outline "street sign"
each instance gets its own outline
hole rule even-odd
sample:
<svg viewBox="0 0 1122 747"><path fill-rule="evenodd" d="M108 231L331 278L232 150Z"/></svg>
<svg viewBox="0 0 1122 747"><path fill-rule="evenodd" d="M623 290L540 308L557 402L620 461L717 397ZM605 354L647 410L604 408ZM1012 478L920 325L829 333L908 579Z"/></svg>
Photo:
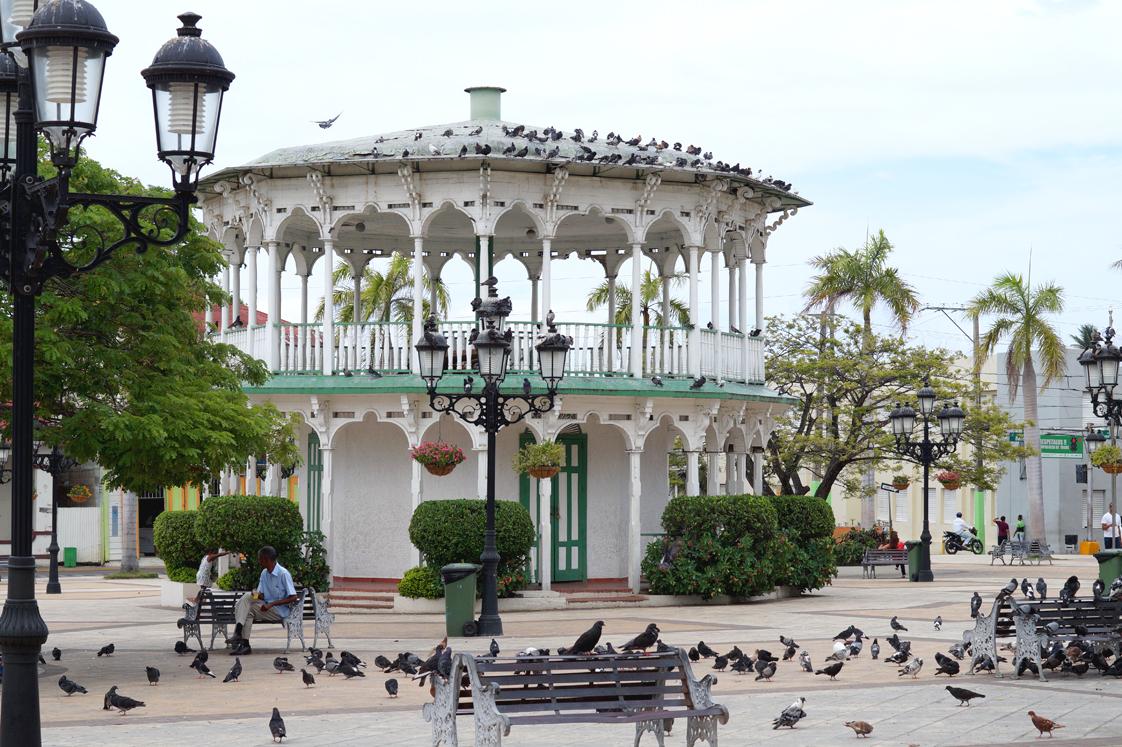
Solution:
<svg viewBox="0 0 1122 747"><path fill-rule="evenodd" d="M1041 434L1040 438L1041 444L1041 458L1052 458L1082 461L1086 460L1082 435L1046 434ZM1009 440L1014 443L1023 443L1023 434L1019 432L1009 432Z"/></svg>
<svg viewBox="0 0 1122 747"><path fill-rule="evenodd" d="M900 492L891 484L881 483L879 488L882 490L891 492L896 493Z"/></svg>

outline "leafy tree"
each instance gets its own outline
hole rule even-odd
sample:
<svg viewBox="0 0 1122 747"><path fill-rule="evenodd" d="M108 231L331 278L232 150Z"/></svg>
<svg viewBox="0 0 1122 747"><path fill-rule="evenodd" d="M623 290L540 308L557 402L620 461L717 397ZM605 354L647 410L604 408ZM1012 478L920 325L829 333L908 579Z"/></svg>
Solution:
<svg viewBox="0 0 1122 747"><path fill-rule="evenodd" d="M200 319L208 306L230 302L212 281L224 264L218 245L204 236L200 225L192 219L192 231L179 246L138 254L127 246L93 272L49 284L37 301L35 397L41 437L78 459L99 463L109 486L123 488L133 498L124 505L124 521L135 520L135 492L154 487L208 482L224 470L244 464L249 454L264 455L271 461L289 462L298 457L290 420L271 405L250 405L241 387L262 385L269 376L264 364L203 334ZM145 186L84 157L73 170L71 189L78 192L169 196L168 191ZM89 240L98 233L110 242L121 236L120 226L103 208L70 211L70 241L64 244L75 260L89 254ZM8 295L0 299L0 401L11 402L12 308ZM125 547L124 570L136 564L135 547ZM54 175L40 150L40 173Z"/></svg>
<svg viewBox="0 0 1122 747"><path fill-rule="evenodd" d="M1009 347L1005 357L1005 373L1009 388L1010 403L1024 384L1025 444L1032 450L1026 458L1026 469L1030 516L1030 539L1045 539L1045 524L1040 447L1037 378L1034 349L1038 352L1043 368L1044 380L1040 387L1041 392L1053 382L1062 378L1066 368L1065 347L1056 329L1047 320L1048 315L1062 312L1064 305L1064 290L1052 282L1032 288L1026 279L1014 273L1004 273L996 278L991 286L974 297L969 304L968 316L972 319L993 315L997 317L983 336L975 353L976 370L980 370L984 360L994 353L999 343L1008 337Z"/></svg>
<svg viewBox="0 0 1122 747"><path fill-rule="evenodd" d="M776 494L797 495L807 492L799 472L806 469L821 482L814 494L825 499L837 484L848 497L867 498L876 490L860 477L862 472L898 462L887 416L896 403L910 398L926 374L940 398L973 401L973 380L954 364L955 353L911 345L894 336L866 335L863 325L839 317L833 337L820 337L816 318L803 316L792 319L769 317L765 349L769 385L782 393L796 398L798 403L779 418L779 426L768 446L771 477L779 483ZM957 454L940 461L940 465L961 471L971 483L992 489L1005 471L1005 464L1024 453L1023 448L1009 442L1006 434L1021 427L991 401L981 407L965 406L966 420L960 443L980 443L981 467Z"/></svg>

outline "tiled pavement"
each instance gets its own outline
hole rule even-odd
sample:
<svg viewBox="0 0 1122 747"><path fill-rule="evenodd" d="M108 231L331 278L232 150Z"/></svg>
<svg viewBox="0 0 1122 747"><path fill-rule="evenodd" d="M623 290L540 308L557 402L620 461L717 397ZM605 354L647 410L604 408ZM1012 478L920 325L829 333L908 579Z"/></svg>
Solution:
<svg viewBox="0 0 1122 747"><path fill-rule="evenodd" d="M970 625L967 600L976 588L988 599L1012 576L1043 576L1056 591L1072 572L1085 579L1085 590L1098 570L1092 557L1058 557L1054 565L991 569L985 558L935 557L936 583L910 584L883 572L880 579L861 580L860 569L845 569L832 586L801 598L734 606L547 611L504 614L503 650L509 653L532 644L554 647L567 644L598 618L606 621L604 638L619 644L655 620L668 643L689 647L702 639L717 650L766 648L777 653L779 633L795 637L817 665L830 650L830 637L852 623L884 641L890 616L897 613L925 666L917 681L898 677L895 666L869 660L867 653L846 664L837 682L801 672L792 664L783 664L772 683L760 682L728 672L721 674L713 696L731 709L730 723L720 729L721 744L832 745L855 738L842 722L859 718L875 725L870 745L998 745L1031 740L1037 735L1026 713L1030 709L1066 725L1051 742L1092 747L1122 744L1122 682L1089 675L1082 680L1057 675L1049 682L996 680L988 675L955 678L958 684L988 695L968 708L958 708L945 691L946 680L933 676L935 650L945 651ZM64 579L64 595L38 598L52 634L46 650L56 645L64 651L63 661L42 667L41 696L44 745L131 745L267 744L270 709L280 707L295 745L429 745L430 730L419 714L428 692L402 680L400 697L391 701L383 688L384 675L368 669L366 679L317 676L317 687L305 689L296 674L277 675L270 664L285 642L275 626L259 626L254 632L256 653L242 660L245 672L240 683L221 683L231 658L216 650L209 661L219 680L200 680L171 649L178 633L174 626L178 611L159 607L158 582ZM443 634L443 616L379 614L339 615L333 630L334 643L371 661L377 653L426 652ZM516 727L505 741L510 745L633 745L630 726ZM808 716L795 731L772 731L771 720L798 695L806 696ZM147 706L123 717L101 710L102 694L115 683L122 693L146 702ZM89 695L66 698L55 683L62 673L91 690ZM154 665L164 674L158 687L148 686L143 666ZM488 641L452 641L456 649L481 653ZM472 721L459 720L460 744L473 744ZM95 658L95 652L109 641L117 645L113 658ZM678 722L668 744L684 741L684 723ZM941 613L944 630L934 631L931 620ZM289 659L299 662L298 642Z"/></svg>

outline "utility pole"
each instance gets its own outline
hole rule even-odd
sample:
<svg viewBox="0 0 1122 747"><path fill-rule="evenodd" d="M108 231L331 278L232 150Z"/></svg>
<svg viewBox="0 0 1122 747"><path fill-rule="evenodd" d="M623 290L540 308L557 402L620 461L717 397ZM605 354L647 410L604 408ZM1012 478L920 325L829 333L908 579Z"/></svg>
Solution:
<svg viewBox="0 0 1122 747"><path fill-rule="evenodd" d="M980 321L976 316L973 320L973 336L968 335L947 312L952 311L968 311L968 307L962 306L925 306L922 311L932 310L942 312L965 335L972 340L973 347L972 356L974 371L973 375L975 388L974 406L980 410L981 404L981 382L980 363L978 359L978 353L980 342ZM978 531L979 538L985 545L985 527L984 492L976 484L974 496L974 521ZM982 460L980 453L980 441L976 438L973 443L976 470L980 472ZM925 502L928 496L924 496Z"/></svg>

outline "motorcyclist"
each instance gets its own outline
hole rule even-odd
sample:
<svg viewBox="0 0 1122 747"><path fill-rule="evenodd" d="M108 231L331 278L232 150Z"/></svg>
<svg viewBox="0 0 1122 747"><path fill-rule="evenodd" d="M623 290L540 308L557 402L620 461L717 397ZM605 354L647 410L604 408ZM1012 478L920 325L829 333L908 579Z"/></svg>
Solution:
<svg viewBox="0 0 1122 747"><path fill-rule="evenodd" d="M962 516L962 512L956 512L956 518L952 525L952 532L961 538L963 547L969 547L971 539L973 539L972 532L972 527L966 523Z"/></svg>

